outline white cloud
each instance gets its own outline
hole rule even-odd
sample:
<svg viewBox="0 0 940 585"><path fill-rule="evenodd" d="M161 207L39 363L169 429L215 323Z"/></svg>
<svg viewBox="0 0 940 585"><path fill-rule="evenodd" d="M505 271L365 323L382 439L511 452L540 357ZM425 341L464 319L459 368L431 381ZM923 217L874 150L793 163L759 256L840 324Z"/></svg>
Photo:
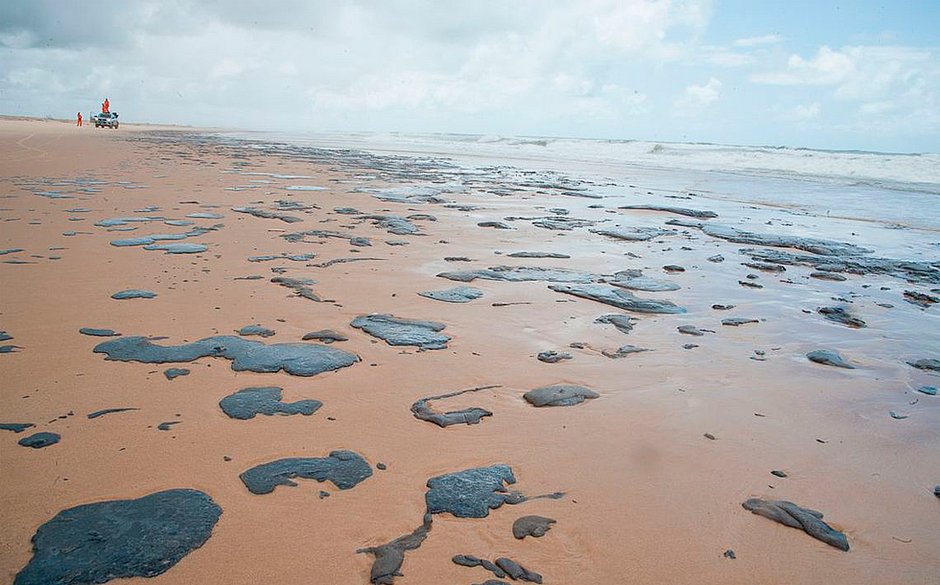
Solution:
<svg viewBox="0 0 940 585"><path fill-rule="evenodd" d="M781 35L773 34L768 34L766 35L758 36L738 39L732 42L734 47L752 47L782 43L785 39Z"/></svg>
<svg viewBox="0 0 940 585"><path fill-rule="evenodd" d="M809 104L801 104L794 107L785 114L784 119L796 122L804 122L818 118L821 112L821 106L817 101Z"/></svg>
<svg viewBox="0 0 940 585"><path fill-rule="evenodd" d="M562 93L579 96L584 96L589 95L595 85L590 78L578 75L574 75L564 72L559 72L552 80L552 86Z"/></svg>
<svg viewBox="0 0 940 585"><path fill-rule="evenodd" d="M646 94L614 84L605 84L599 89L580 96L573 101L571 109L581 117L597 120L617 121L647 114L653 108Z"/></svg>
<svg viewBox="0 0 940 585"><path fill-rule="evenodd" d="M900 96L918 87L930 87L932 92L940 92L940 57L928 51L903 47L857 46L843 49L844 53L855 62L853 74L847 77L837 88L836 97L851 100L871 100L890 95Z"/></svg>
<svg viewBox="0 0 940 585"><path fill-rule="evenodd" d="M218 80L226 78L235 77L243 73L246 69L243 63L241 63L229 58L223 59L212 67L208 74L208 78L211 80Z"/></svg>
<svg viewBox="0 0 940 585"><path fill-rule="evenodd" d="M578 4L556 3L550 11L535 3L516 13L501 4L487 3L488 21L476 29L460 29L461 43L454 43L450 36L421 32L404 36L392 22L397 17L384 8L348 10L344 17L343 54L337 54L335 44L321 43L289 32L279 34L280 41L308 47L306 52L318 55L318 64L297 65L296 77L309 80L301 93L307 105L320 112L390 111L403 108L417 112L446 111L476 115L517 110L534 111L531 104L536 104L553 118L574 115L596 118L616 118L650 111L647 96L636 88L628 88L613 73L628 64L667 62L688 51L682 48L689 38L704 30L710 14L710 1L594 0ZM460 6L461 19L451 14L446 26L474 19L475 8ZM221 62L212 66L217 75L235 75L238 70ZM328 64L332 60L347 63L342 69L335 69ZM261 75L260 66L250 72ZM436 16L430 15L431 30ZM489 20L497 21L495 31ZM253 35L265 39L264 32Z"/></svg>
<svg viewBox="0 0 940 585"><path fill-rule="evenodd" d="M276 124L278 114L296 128L300 112L320 125L364 110L376 113L395 110L399 115L388 120L406 130L435 115L446 121L448 112L513 117L513 112L534 117L542 106L552 119L573 115L616 117L649 110L649 101L625 70L675 61L694 52L692 47L711 19L711 0L599 0L507 3L495 0L446 5L412 0L328 2L286 1L273 10L257 10L249 0L208 1L175 0L172 10L155 0L120 4L107 11L107 27L92 26L88 19L108 5L102 0L81 10L49 0L34 0L28 4L0 5L0 39L6 58L0 62L0 76L22 92L0 94L0 109L12 112L41 104L44 110L60 102L99 101L104 90L133 119L248 126L257 119ZM278 102L278 113L260 118L254 112ZM83 71L107 64L93 75L74 75L77 58ZM44 87L43 95L27 95ZM188 108L177 107L184 98Z"/></svg>
<svg viewBox="0 0 940 585"><path fill-rule="evenodd" d="M648 112L650 108L649 100L647 95L638 91L612 84L606 84L601 89L603 95L609 97L616 103L625 107L624 112L630 114L636 114Z"/></svg>
<svg viewBox="0 0 940 585"><path fill-rule="evenodd" d="M757 63L760 55L753 52L724 45L706 44L697 44L689 47L682 56L681 63L685 65L700 67L718 66L724 68L735 68L748 66Z"/></svg>
<svg viewBox="0 0 940 585"><path fill-rule="evenodd" d="M735 53L731 51L725 51L720 50L707 52L703 56L704 61L713 65L718 65L722 67L742 67L746 65L752 65L757 61L753 56L742 53Z"/></svg>
<svg viewBox="0 0 940 585"><path fill-rule="evenodd" d="M834 51L827 46L821 46L814 58L804 59L799 55L795 54L789 57L785 71L759 74L752 77L752 81L759 83L778 85L834 85L846 80L851 76L855 69L855 61L853 57L843 52Z"/></svg>
<svg viewBox="0 0 940 585"><path fill-rule="evenodd" d="M813 58L805 59L796 54L790 55L785 70L758 74L751 77L751 81L761 84L803 86L836 86L836 97L848 99L869 99L873 96L891 92L901 93L906 86L931 79L934 84L940 74L940 58L929 51L904 47L882 46L855 46L834 50L827 46L821 46Z"/></svg>
<svg viewBox="0 0 940 585"><path fill-rule="evenodd" d="M719 100L722 83L717 78L711 77L704 85L691 85L686 87L682 95L674 101L674 105L678 111L687 113L712 104Z"/></svg>
<svg viewBox="0 0 940 585"><path fill-rule="evenodd" d="M18 87L36 91L46 90L53 91L63 91L67 87L64 80L60 79L56 74L42 68L31 67L13 70L5 77L5 81L12 87Z"/></svg>
<svg viewBox="0 0 940 585"><path fill-rule="evenodd" d="M589 11L594 35L602 45L623 51L636 53L640 52L666 59L676 59L682 54L681 43L666 41L669 29L679 26L687 27L694 36L703 31L709 20L711 9L711 2L675 1L644 2L611 0L591 0L582 4Z"/></svg>
<svg viewBox="0 0 940 585"><path fill-rule="evenodd" d="M829 108L830 113L844 120L841 125L861 134L901 132L914 135L940 134L940 55L929 50L900 46L878 46L860 45L834 50L826 46L820 47L814 57L805 60L798 55L789 56L785 70L756 75L751 78L755 83L792 86L796 92L812 89L817 102L822 98L839 102L858 103L857 107ZM792 119L799 116L795 110L788 113ZM804 110L802 114L810 114L812 110Z"/></svg>
<svg viewBox="0 0 940 585"><path fill-rule="evenodd" d="M891 101L875 101L873 102L869 102L862 104L859 108L859 113L867 115L883 115L897 111L899 105Z"/></svg>

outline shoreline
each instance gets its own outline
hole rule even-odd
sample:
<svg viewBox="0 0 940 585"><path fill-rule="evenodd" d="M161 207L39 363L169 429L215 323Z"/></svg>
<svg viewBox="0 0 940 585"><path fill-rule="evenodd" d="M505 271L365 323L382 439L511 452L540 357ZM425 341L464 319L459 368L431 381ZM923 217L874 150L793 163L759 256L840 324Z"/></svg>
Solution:
<svg viewBox="0 0 940 585"><path fill-rule="evenodd" d="M186 125L137 122L127 122L121 121L120 129L127 131L176 131L200 133L214 133L235 132L239 129L218 127L199 127ZM0 121L5 122L46 123L58 123L67 126L75 126L76 122L75 118L66 119L51 117L41 117L0 114ZM88 126L88 120L84 125Z"/></svg>
<svg viewBox="0 0 940 585"><path fill-rule="evenodd" d="M316 148L361 150L379 154L421 157L446 157L470 167L506 164L544 170L559 170L572 174L623 183L641 182L656 187L674 184L676 172L709 178L704 182L719 191L732 188L731 181L780 181L781 188L773 191L770 197L785 197L784 187L797 191L841 187L848 203L855 194L868 199L883 193L916 198L908 204L931 211L927 225L940 230L940 209L935 199L940 193L940 175L935 170L940 163L940 155L928 154L905 160L908 155L877 154L857 155L845 152L827 151L805 154L749 151L723 145L672 143L664 148L662 143L631 141L615 144L592 140L552 139L535 144L515 138L502 138L492 141L447 140L449 135L409 135L354 133L300 133L231 131L220 134L242 140ZM794 197L790 204L807 206L813 201ZM695 185L698 192L711 187Z"/></svg>
<svg viewBox="0 0 940 585"><path fill-rule="evenodd" d="M938 308L904 301L904 289L931 295L938 282L912 283L891 274L839 272L845 281L818 280L809 266L787 264L783 272L763 272L738 244L668 220L692 218L658 211L619 209L630 203L714 210L719 218L699 220L767 234L799 234L894 250L932 250L910 232L697 196L680 172L671 187L621 182L614 188L573 174L521 169L476 169L354 151L285 148L280 153L221 143L187 127L176 141L135 133L70 133L61 127L0 120L3 249L24 249L0 256L0 326L20 349L0 356L6 379L0 398L1 422L27 422L62 435L61 443L37 450L15 444L23 435L1 430L0 490L7 530L0 539L0 573L10 580L30 559L30 538L39 526L65 507L186 487L205 491L223 511L210 539L152 582L158 584L260 580L368 583L372 557L354 551L388 543L421 525L427 479L473 467L508 463L525 495L566 492L561 500L540 499L492 510L484 520L439 514L421 547L406 552L398 583L478 582L487 574L452 563L454 554L512 558L554 583L634 583L924 582L937 573L934 484L940 483L940 398L915 392L939 379L904 362L938 355ZM271 338L243 337L268 344L299 343L305 333L331 328L349 338L324 346L355 353L360 363L310 377L232 370L229 360L211 357L165 364L107 361L92 349L104 340L78 333L81 327L111 328L127 336L166 336L159 344L174 345L225 334L255 323L277 331ZM640 314L551 290L548 282L451 281L437 275L503 265L580 271L604 287L625 269L681 286L677 291L632 291L641 298L673 301L685 314ZM375 469L371 477L347 491L308 479L256 496L237 477L254 466L286 457L323 457L335 449L354 449ZM750 497L787 499L825 513L825 520L846 534L852 547L846 554L740 507ZM450 339L445 350L391 346L350 324L370 312L438 322ZM244 387L282 387L284 403L312 399L324 403L314 414L230 419L217 403ZM431 403L441 411L478 407L494 413L477 424L442 428L414 417L410 408L419 399L492 384L498 387ZM522 399L525 391L555 383L584 385L601 395L574 407L535 408ZM206 252L177 255L108 243L154 233L195 233L178 242L205 244ZM531 513L557 520L544 538L515 540L510 525ZM442 303L416 293L457 287L476 287L484 296L466 303ZM857 367L852 371L811 363L804 354L819 347L838 350ZM868 325L856 330L827 319L817 309L842 304ZM647 240L629 241L591 232L621 227L663 232ZM629 334L594 320L605 314L627 314L635 319ZM319 303L270 279L308 279ZM405 218L418 233L393 233L375 216ZM119 301L110 296L121 289L150 289L157 298ZM104 219L152 216L164 219L96 227ZM510 258L518 250L565 254L571 258ZM535 359L543 351L568 352L573 358L552 364ZM627 344L652 350L614 358L603 355ZM141 408L90 420L86 413L117 407ZM191 374L168 381L166 367L187 367ZM711 331L697 337L676 331L684 324ZM731 316L758 320L735 327L720 323ZM503 222L510 230L478 226L484 222ZM166 432L156 425L179 420Z"/></svg>

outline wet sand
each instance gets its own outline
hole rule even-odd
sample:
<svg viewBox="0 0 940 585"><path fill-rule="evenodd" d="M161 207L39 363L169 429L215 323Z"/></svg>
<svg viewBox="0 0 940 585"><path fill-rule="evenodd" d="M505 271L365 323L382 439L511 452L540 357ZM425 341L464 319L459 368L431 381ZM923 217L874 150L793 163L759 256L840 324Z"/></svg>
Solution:
<svg viewBox="0 0 940 585"><path fill-rule="evenodd" d="M18 250L0 256L0 325L14 349L0 355L0 423L34 423L22 433L0 430L0 579L8 583L31 559L30 537L62 509L99 501L137 498L165 490L193 488L209 495L223 511L208 540L150 583L368 583L373 558L356 550L383 545L422 526L427 479L467 469L507 463L525 496L562 492L566 496L502 506L480 520L436 513L426 541L406 554L397 583L480 583L493 574L451 562L454 555L513 559L551 583L931 583L940 575L937 485L940 481L940 399L915 390L940 384L940 375L905 362L940 357L940 306L908 303L904 290L936 296L940 232L793 213L780 207L743 205L720 193L696 194L694 174L677 172L671 189L623 181L616 197L602 180L532 172L464 171L443 161L251 145L203 137L193 131L122 125L119 131L80 129L58 122L1 120L0 136L0 250ZM329 328L349 338L326 346L359 355L359 363L311 376L233 370L231 360L209 356L180 364L110 361L94 347L118 338L82 335L80 328L105 328L127 336L161 336L164 347L228 334L256 324L277 333L243 338L268 345L300 342L306 333ZM662 205L714 211L719 217L699 220L755 232L820 238L872 248L872 256L925 262L921 282L907 282L902 275L842 272L845 282L809 278L814 266L786 265L784 272L761 271L740 249L783 250L728 241L668 220L694 218L626 205ZM464 285L435 275L504 265L575 270L600 277L591 284L610 287L616 272L632 269L682 287L666 292L631 291L639 298L674 302L684 314L637 313L551 290L547 281L472 281L483 296L459 304L418 295ZM347 490L306 478L256 496L238 478L249 468L290 457L321 458L336 450L353 450L374 468L372 476ZM748 498L791 501L820 512L851 546L847 553L742 508ZM441 350L389 344L350 324L370 313L441 323L449 340ZM313 414L230 419L218 405L224 397L250 387L282 387L282 402L322 401ZM499 386L430 403L438 413L479 407L493 413L474 424L435 425L414 417L410 406L421 399L484 386ZM573 406L534 408L522 394L553 383L584 386L600 396ZM195 232L193 236L159 243L205 244L205 252L177 254L109 243L117 239ZM512 524L528 514L556 520L542 538L514 539ZM670 230L647 241L624 241L588 231L621 226ZM417 234L397 234L368 216L414 216ZM813 363L804 356L817 348L838 351L855 370ZM827 319L817 309L842 305L867 325L856 329ZM37 432L57 432L61 442L39 449L21 447L16 441ZM407 189L381 201L372 190L449 187L430 202ZM533 218L578 218L588 222L568 231L538 227ZM276 277L307 279L319 302L269 280ZM629 334L594 320L612 312L636 317ZM163 218L102 228L94 223L129 216ZM603 355L629 343L650 350L615 359ZM233 211L242 206L300 218L298 222ZM558 252L571 258L510 258L518 251ZM572 359L543 364L536 355L551 350L571 353ZM136 289L154 292L154 298L111 299L115 292ZM313 229L340 233L339 237L281 237ZM712 331L696 337L676 330L685 324ZM86 414L110 408L137 408L91 419ZM163 370L186 367L191 373L169 380ZM478 227L487 221L504 221L512 230ZM757 319L737 327L721 325L728 318Z"/></svg>

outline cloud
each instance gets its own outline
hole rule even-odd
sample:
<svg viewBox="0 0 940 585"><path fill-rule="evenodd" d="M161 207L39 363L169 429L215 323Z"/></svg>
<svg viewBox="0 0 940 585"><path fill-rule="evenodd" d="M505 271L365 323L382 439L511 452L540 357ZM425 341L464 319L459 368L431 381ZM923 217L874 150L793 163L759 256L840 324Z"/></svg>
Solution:
<svg viewBox="0 0 940 585"><path fill-rule="evenodd" d="M878 116L892 113L897 111L899 105L891 101L875 101L862 104L859 108L859 113L866 115L873 115Z"/></svg>
<svg viewBox="0 0 940 585"><path fill-rule="evenodd" d="M653 109L647 94L614 84L606 84L601 87L593 90L574 99L571 105L571 110L584 119L612 122L620 121L649 113Z"/></svg>
<svg viewBox="0 0 940 585"><path fill-rule="evenodd" d="M826 46L820 47L814 57L805 59L795 54L789 57L785 70L755 75L750 79L756 83L785 86L815 88L817 101L822 97L839 102L858 103L856 108L841 107L839 116L845 119L844 124L861 132L900 132L922 134L940 131L940 55L929 50L900 46L877 46L859 45L834 50ZM826 94L819 93L818 88L830 88Z"/></svg>
<svg viewBox="0 0 940 585"><path fill-rule="evenodd" d="M610 0L592 0L583 4L589 11L594 36L605 46L628 52L641 52L667 59L676 58L681 54L681 43L671 43L665 40L669 29L678 26L686 27L693 35L701 33L709 20L710 10L710 3L704 2L682 1L638 2Z"/></svg>
<svg viewBox="0 0 940 585"><path fill-rule="evenodd" d="M804 122L818 118L821 112L821 106L817 101L806 105L801 104L796 106L787 112L783 116L785 120L796 122Z"/></svg>
<svg viewBox="0 0 940 585"><path fill-rule="evenodd" d="M738 47L752 47L782 43L785 39L781 35L773 34L769 34L765 35L738 39L733 41L733 46Z"/></svg>
<svg viewBox="0 0 940 585"><path fill-rule="evenodd" d="M215 81L227 78L237 77L243 74L247 69L244 63L228 58L226 58L213 65L208 74L208 79Z"/></svg>
<svg viewBox="0 0 940 585"><path fill-rule="evenodd" d="M697 55L691 56L688 60L689 63L700 63L725 67L741 67L751 65L757 62L757 59L752 55L745 53L728 50L721 47L705 46L699 48Z"/></svg>
<svg viewBox="0 0 940 585"><path fill-rule="evenodd" d="M835 85L845 80L855 71L855 61L853 57L843 52L834 51L827 46L821 46L814 58L804 59L799 55L795 54L789 57L785 71L759 74L752 77L752 82L777 85Z"/></svg>
<svg viewBox="0 0 940 585"><path fill-rule="evenodd" d="M32 89L47 89L53 91L63 91L67 86L54 74L44 69L35 67L19 69L6 76L5 81L12 87Z"/></svg>
<svg viewBox="0 0 940 585"><path fill-rule="evenodd" d="M681 97L677 98L674 102L674 106L680 112L688 113L714 103L719 100L722 82L716 78L711 77L704 85L691 85L686 87Z"/></svg>
<svg viewBox="0 0 940 585"><path fill-rule="evenodd" d="M761 73L752 76L751 81L761 84L800 86L837 86L837 96L850 99L864 99L873 93L882 93L896 90L915 81L930 78L935 82L940 72L940 58L928 50L891 46L855 46L834 50L827 46L821 46L813 58L806 59L795 53L788 58L785 70Z"/></svg>
<svg viewBox="0 0 940 585"><path fill-rule="evenodd" d="M112 2L104 0L84 0L80 2L61 2L54 0L6 0L0 4L0 44L5 47L16 47L79 49L93 47L114 49L132 47L135 37L140 34L180 35L197 30L205 23L197 18L187 18L187 9L190 2L143 0L136 2Z"/></svg>
<svg viewBox="0 0 940 585"><path fill-rule="evenodd" d="M940 92L940 56L929 51L904 47L878 46L857 46L843 49L844 54L854 62L853 74L848 75L836 89L836 97L849 100L872 100L889 95L900 96L922 88L928 88L932 92Z"/></svg>
<svg viewBox="0 0 940 585"><path fill-rule="evenodd" d="M837 50L823 45L812 57L804 58L793 54L787 59L785 68L752 76L751 80L758 84L775 85L780 93L798 99L810 99L812 103L784 111L780 118L792 121L814 120L814 128L832 132L844 132L865 143L875 137L879 140L895 139L889 150L936 150L940 147L935 138L940 132L940 55L933 50L903 46L856 45L843 47ZM819 104L819 111L814 111L813 104Z"/></svg>
<svg viewBox="0 0 940 585"><path fill-rule="evenodd" d="M27 113L26 108L54 108L83 99L95 103L104 91L134 119L243 126L258 120L297 128L298 122L332 123L363 110L379 113L395 110L398 115L388 121L408 130L435 116L446 119L448 112L509 117L513 111L534 115L533 103L543 105L552 115L631 115L647 106L627 70L683 59L711 19L711 0L586 0L580 3L487 0L447 5L429 0L331 1L287 0L262 9L252 0L150 0L113 4L100 0L72 4L46 0L12 0L0 3L0 43L6 50L0 65L0 83L14 84L14 91L0 92L0 110ZM258 117L256 110L277 102L277 113Z"/></svg>

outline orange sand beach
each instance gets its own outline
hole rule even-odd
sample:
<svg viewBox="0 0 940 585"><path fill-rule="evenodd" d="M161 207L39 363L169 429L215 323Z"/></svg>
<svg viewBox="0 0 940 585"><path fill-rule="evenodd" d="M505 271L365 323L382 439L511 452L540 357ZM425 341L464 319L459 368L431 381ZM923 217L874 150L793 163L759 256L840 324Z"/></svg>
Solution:
<svg viewBox="0 0 940 585"><path fill-rule="evenodd" d="M937 254L914 271L902 266L848 271L844 255L823 263L845 280L810 277L819 268L793 260L806 250L730 241L693 224L713 223L761 234L791 234L876 249L865 257L910 259L887 253L940 240L939 232L796 214L775 205L745 205L719 193L701 193L679 175L672 190L635 181L618 183L618 196L601 180L546 173L463 169L441 160L236 142L194 129L123 125L115 132L54 121L2 119L0 127L0 327L9 337L0 356L0 423L33 423L20 433L0 429L0 580L11 583L33 557L31 537L65 508L183 488L204 491L223 511L207 540L159 575L127 583L369 583L374 556L357 550L389 543L423 525L427 479L473 468L508 464L517 482L506 488L530 496L565 493L496 507L483 519L438 512L421 546L406 551L395 584L482 583L494 574L452 562L454 555L512 559L551 584L618 584L939 583L940 398L916 389L940 385L939 373L907 363L940 358L940 309L925 298L937 297ZM109 360L95 346L131 336L153 337L164 347L225 335L255 323L277 333L242 338L260 343L321 345L359 356L352 365L310 376L239 371L217 356L170 364ZM503 266L560 269L589 275L589 285L617 291L631 269L672 290L631 290L638 298L672 302L685 313L635 312L556 290L579 285L546 281L451 280L437 275ZM354 451L374 472L349 490L303 477L259 496L248 489L239 474L261 464L292 457L321 458L336 450ZM786 500L817 511L849 541L846 552L741 507L747 499ZM350 323L371 313L436 322L450 339L441 349L389 344ZM282 387L284 404L310 399L323 403L314 413L233 419L218 406L224 397L248 387ZM423 398L489 385L494 387L429 403L437 413L477 407L492 413L475 424L438 425L414 417L411 405ZM599 396L572 406L535 408L522 397L528 391L553 384L581 385ZM176 254L113 241L156 234L185 234L190 253ZM529 514L555 519L545 536L516 539L512 523ZM444 302L417 294L468 286L483 294L465 303ZM696 218L624 205L668 206L716 211L716 218ZM807 352L837 350L854 369L810 362ZM57 433L60 442L37 450L17 443L35 432ZM840 306L865 327L846 326L818 310ZM346 341L300 341L306 333L328 328ZM156 297L115 301L110 295L129 288L151 291ZM633 318L627 332L595 320L610 314ZM306 279L307 296L271 280L278 278ZM81 328L111 329L121 337L85 336ZM536 358L549 350L571 355L554 364ZM622 239L590 230L615 230L651 238ZM393 215L415 230L389 234ZM790 253L788 257L741 253L743 248ZM168 380L166 368L189 368L190 374ZM523 250L567 257L509 257ZM111 408L135 408L90 419L87 414Z"/></svg>

